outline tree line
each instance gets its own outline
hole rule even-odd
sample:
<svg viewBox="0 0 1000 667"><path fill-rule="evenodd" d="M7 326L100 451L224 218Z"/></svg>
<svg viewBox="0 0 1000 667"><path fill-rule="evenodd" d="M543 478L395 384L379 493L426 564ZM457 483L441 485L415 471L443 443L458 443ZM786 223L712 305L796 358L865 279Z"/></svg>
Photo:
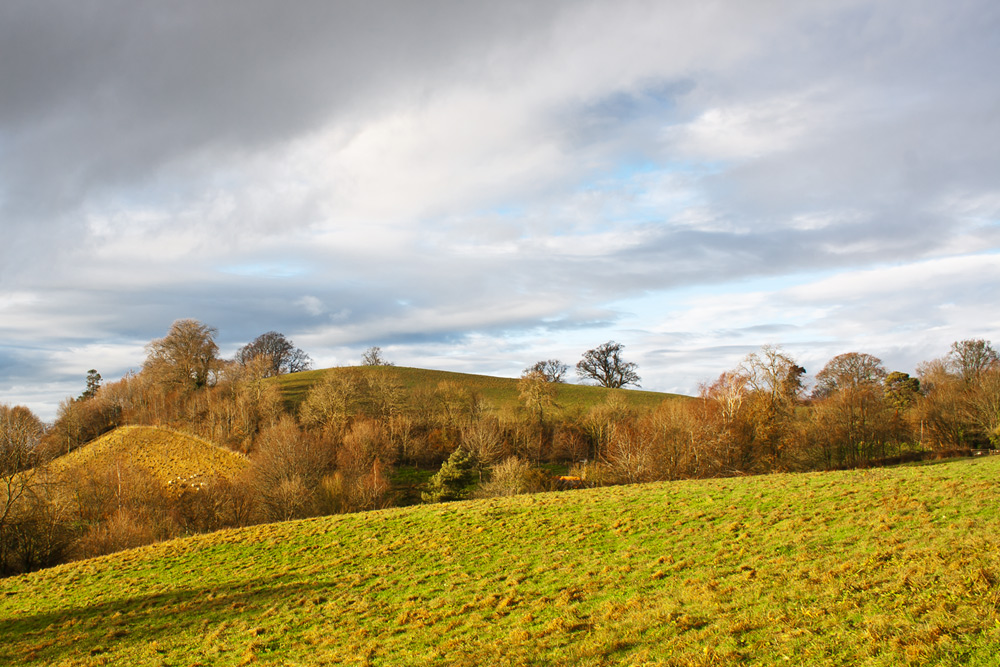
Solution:
<svg viewBox="0 0 1000 667"><path fill-rule="evenodd" d="M805 389L806 370L779 347L765 346L699 389L697 397L665 400L653 410L634 410L617 390L594 406L569 411L558 402L570 366L551 358L526 367L517 385L518 405L497 408L460 383L448 382L403 391L379 347L367 350L360 366L324 375L297 404L287 403L273 377L310 368L309 356L278 332L267 332L240 349L232 360L220 360L214 328L193 320L180 320L161 338L150 342L142 369L108 384L92 369L83 395L62 402L55 422L47 427L25 408L0 406L0 572L21 571L193 532L315 515L482 495L505 495L556 488L556 480L539 466L555 463L581 486L876 465L932 454L958 453L1000 445L1000 362L992 344L984 340L959 340L944 357L919 364L915 375L889 370L873 355L853 351L833 358L816 375L812 391ZM192 433L247 456L247 472L177 496L125 462L95 462L74 480L55 482L44 477L45 462L124 424L158 425ZM640 383L637 365L624 359L624 345L611 341L586 352L575 368L580 377L613 389ZM437 469L430 481L405 495L392 486L394 473Z"/></svg>

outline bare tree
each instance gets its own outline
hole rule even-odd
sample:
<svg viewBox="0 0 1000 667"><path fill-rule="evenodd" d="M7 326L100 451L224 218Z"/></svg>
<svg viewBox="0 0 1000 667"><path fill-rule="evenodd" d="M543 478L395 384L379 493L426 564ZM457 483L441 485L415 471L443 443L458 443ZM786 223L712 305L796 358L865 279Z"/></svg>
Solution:
<svg viewBox="0 0 1000 667"><path fill-rule="evenodd" d="M215 342L217 329L192 319L182 319L174 322L165 338L152 340L147 346L147 358L144 364L144 371L149 373L162 383L176 385L183 388L196 389L209 385L213 372L218 366L218 348Z"/></svg>
<svg viewBox="0 0 1000 667"><path fill-rule="evenodd" d="M546 382L560 383L565 381L565 376L569 369L567 365L555 359L551 359L537 362L523 371L521 377L525 377L535 374L540 374Z"/></svg>
<svg viewBox="0 0 1000 667"><path fill-rule="evenodd" d="M382 355L382 349L378 346L372 346L365 351L362 358L362 365L367 366L390 366L395 365L390 362Z"/></svg>
<svg viewBox="0 0 1000 667"><path fill-rule="evenodd" d="M817 398L825 398L838 391L850 388L869 387L882 387L887 373L880 359L869 354L852 352L839 355L830 360L816 376L817 384L812 395Z"/></svg>
<svg viewBox="0 0 1000 667"><path fill-rule="evenodd" d="M1000 356L988 341L981 339L970 339L953 343L947 359L948 369L968 384L974 382L985 371L1000 364Z"/></svg>
<svg viewBox="0 0 1000 667"><path fill-rule="evenodd" d="M576 366L577 374L582 378L596 381L602 386L610 388L620 388L630 384L638 386L641 379L637 372L637 363L623 361L621 354L624 346L611 340L595 348L587 351L581 360Z"/></svg>
<svg viewBox="0 0 1000 667"><path fill-rule="evenodd" d="M35 465L36 448L43 431L43 426L36 416L23 406L10 407L0 404L0 572L6 571L9 555L12 545L11 527L14 509L28 494L34 483L34 472L31 467Z"/></svg>
<svg viewBox="0 0 1000 667"><path fill-rule="evenodd" d="M307 370L311 367L312 361L307 353L297 347L281 333L274 331L269 331L259 336L249 343L238 350L235 358L238 363L245 366L255 359L262 359L266 362L265 366L268 377L288 373L293 373Z"/></svg>
<svg viewBox="0 0 1000 667"><path fill-rule="evenodd" d="M556 392L554 382L549 380L541 370L523 374L517 385L520 401L532 413L536 414L539 422L544 421L544 411L554 404Z"/></svg>

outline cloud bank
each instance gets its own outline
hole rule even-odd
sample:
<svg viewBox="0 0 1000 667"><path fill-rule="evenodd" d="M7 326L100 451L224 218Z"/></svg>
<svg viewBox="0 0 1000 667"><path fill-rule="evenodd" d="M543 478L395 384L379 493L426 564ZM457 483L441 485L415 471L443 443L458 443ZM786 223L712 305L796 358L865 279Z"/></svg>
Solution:
<svg viewBox="0 0 1000 667"><path fill-rule="evenodd" d="M142 364L144 344L185 316L216 326L227 354L265 330L281 330L322 365L357 363L364 348L379 344L397 364L515 376L536 359L558 357L573 364L585 350L613 337L638 364L647 389L690 392L764 343L783 343L812 373L842 351L869 351L901 371L945 352L952 341L975 336L1000 341L1000 184L1000 88L992 71L1000 56L1000 6L987 2L899 2L878 3L444 2L225 2L211 3L23 2L0 7L0 402L25 403L50 419L61 397L80 393L89 367L111 379Z"/></svg>

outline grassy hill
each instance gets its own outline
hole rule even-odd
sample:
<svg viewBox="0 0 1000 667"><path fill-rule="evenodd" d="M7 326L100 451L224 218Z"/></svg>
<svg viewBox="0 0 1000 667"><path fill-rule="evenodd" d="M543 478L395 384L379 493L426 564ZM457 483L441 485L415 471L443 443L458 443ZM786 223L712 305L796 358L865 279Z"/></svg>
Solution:
<svg viewBox="0 0 1000 667"><path fill-rule="evenodd" d="M996 665L1000 635L1000 456L890 469L695 481L609 488L391 510L253 527L174 541L0 581L0 664L97 665L378 664L382 665L493 664L586 665L622 664Z"/></svg>
<svg viewBox="0 0 1000 667"><path fill-rule="evenodd" d="M274 380L279 384L288 405L293 408L302 401L309 389L329 373L361 372L366 373L388 373L393 380L411 395L418 389L433 390L442 383L451 383L481 396L485 402L495 409L513 408L519 404L517 385L518 379L393 366L373 367L347 367L308 371L280 376ZM667 398L679 398L681 395L638 390L610 390L604 387L567 384L559 384L556 398L557 408L567 412L582 411L606 400L610 392L618 393L627 406L640 410L654 408Z"/></svg>
<svg viewBox="0 0 1000 667"><path fill-rule="evenodd" d="M70 477L91 463L111 464L116 461L125 461L148 472L161 484L179 487L183 484L214 476L235 477L249 464L245 457L195 436L157 427L143 426L125 426L117 429L51 462L49 469L50 474L62 478Z"/></svg>

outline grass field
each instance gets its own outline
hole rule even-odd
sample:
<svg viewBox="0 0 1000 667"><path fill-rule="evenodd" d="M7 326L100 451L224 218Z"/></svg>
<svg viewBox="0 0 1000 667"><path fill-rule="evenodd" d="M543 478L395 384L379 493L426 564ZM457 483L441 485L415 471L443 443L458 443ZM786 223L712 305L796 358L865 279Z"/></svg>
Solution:
<svg viewBox="0 0 1000 667"><path fill-rule="evenodd" d="M375 367L350 367L308 371L280 376L274 380L279 383L288 406L294 409L304 398L309 389L328 373L348 372L389 373L397 384L411 394L418 389L434 389L444 382L453 383L469 391L479 394L490 407L497 410L516 407L519 403L517 385L518 379L392 366ZM570 412L584 411L595 405L605 401L610 393L614 392L620 395L627 405L635 409L653 409L667 398L676 398L680 395L638 390L610 390L603 387L559 383L556 397L557 411Z"/></svg>
<svg viewBox="0 0 1000 667"><path fill-rule="evenodd" d="M73 476L90 463L110 465L117 461L125 461L148 472L161 484L179 488L183 484L201 479L206 480L214 476L235 477L249 464L245 457L194 436L167 429L147 426L124 426L111 432L66 455L57 458L48 465L48 472L57 477Z"/></svg>
<svg viewBox="0 0 1000 667"><path fill-rule="evenodd" d="M1000 647L1000 456L887 469L638 485L409 508L261 526L174 541L0 581L0 664L115 665L369 664L704 665L996 665Z"/></svg>

